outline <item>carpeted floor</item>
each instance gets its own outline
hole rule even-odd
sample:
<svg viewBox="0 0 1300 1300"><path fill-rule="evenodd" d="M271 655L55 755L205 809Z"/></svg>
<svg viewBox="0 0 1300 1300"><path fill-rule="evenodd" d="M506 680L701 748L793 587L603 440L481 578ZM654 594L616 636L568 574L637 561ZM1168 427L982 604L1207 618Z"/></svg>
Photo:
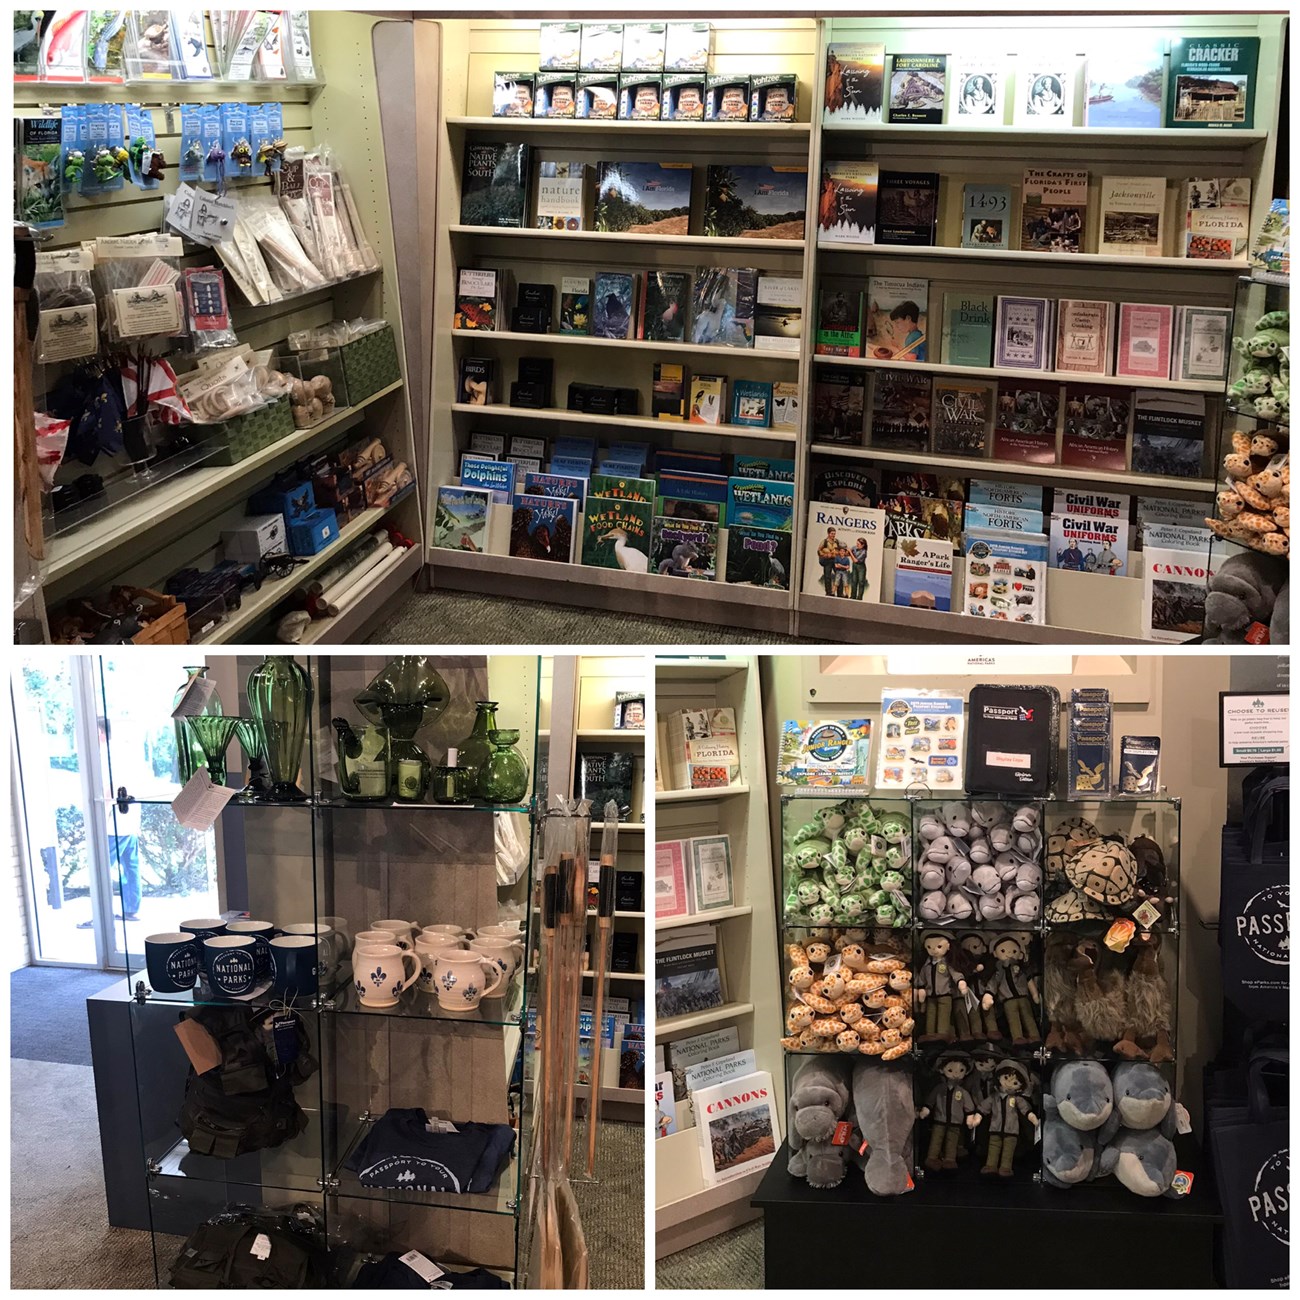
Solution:
<svg viewBox="0 0 1300 1300"><path fill-rule="evenodd" d="M19 1059L89 1066L91 1062L86 1003L88 997L123 978L122 974L51 967L28 967L11 973L11 1056Z"/></svg>
<svg viewBox="0 0 1300 1300"><path fill-rule="evenodd" d="M727 1232L700 1244L656 1261L655 1287L662 1290L761 1290L764 1285L762 1219Z"/></svg>
<svg viewBox="0 0 1300 1300"><path fill-rule="evenodd" d="M602 611L516 599L455 592L414 593L402 608L369 637L370 644L456 644L469 645L522 644L641 645L748 644L823 644L817 640Z"/></svg>
<svg viewBox="0 0 1300 1300"><path fill-rule="evenodd" d="M601 1121L598 1137L595 1183L574 1182L590 1263L590 1288L594 1290L642 1290L645 1280L645 1243L647 1230L644 1194L645 1129L639 1125Z"/></svg>

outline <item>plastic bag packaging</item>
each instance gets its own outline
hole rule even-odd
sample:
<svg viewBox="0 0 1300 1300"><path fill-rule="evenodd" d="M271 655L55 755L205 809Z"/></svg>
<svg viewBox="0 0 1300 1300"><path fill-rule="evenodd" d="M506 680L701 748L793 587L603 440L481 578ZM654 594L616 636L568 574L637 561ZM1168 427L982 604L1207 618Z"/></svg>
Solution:
<svg viewBox="0 0 1300 1300"><path fill-rule="evenodd" d="M286 294L299 293L325 285L328 281L303 248L284 212L270 195L262 191L241 195L240 220L246 225L256 241L277 286Z"/></svg>
<svg viewBox="0 0 1300 1300"><path fill-rule="evenodd" d="M288 29L288 14L284 11L267 11L269 19L265 35L256 55L255 65L257 80L270 82L286 80L285 46Z"/></svg>
<svg viewBox="0 0 1300 1300"><path fill-rule="evenodd" d="M201 111L199 104L183 104L180 108L180 120L181 128L179 178L184 181L196 181L202 178L205 153L203 142Z"/></svg>
<svg viewBox="0 0 1300 1300"><path fill-rule="evenodd" d="M248 301L255 306L282 300L283 294L272 278L257 242L245 219L236 220L232 237L217 244L215 248L232 279Z"/></svg>
<svg viewBox="0 0 1300 1300"><path fill-rule="evenodd" d="M223 272L217 267L189 267L183 271L183 295L189 324L192 349L197 352L238 345L238 341L231 325Z"/></svg>
<svg viewBox="0 0 1300 1300"><path fill-rule="evenodd" d="M159 336L172 337L185 334L185 318L179 285L182 242L178 237L158 234L119 237L102 237L94 241L94 278L107 337L113 341Z"/></svg>
<svg viewBox="0 0 1300 1300"><path fill-rule="evenodd" d="M224 164L225 179L248 179L254 176L254 151L250 134L248 105L241 103L226 103L221 106L222 144L225 155Z"/></svg>
<svg viewBox="0 0 1300 1300"><path fill-rule="evenodd" d="M46 364L69 360L96 353L99 347L97 302L92 282L93 256L89 251L77 248L37 254L34 285L39 301L39 319L35 353L36 362Z"/></svg>
<svg viewBox="0 0 1300 1300"><path fill-rule="evenodd" d="M254 370L243 355L235 354L219 365L202 367L178 382L179 392L188 405L196 424L218 423L260 408L273 399L259 388Z"/></svg>
<svg viewBox="0 0 1300 1300"><path fill-rule="evenodd" d="M162 178L162 168L165 162L162 153L158 150L152 112L139 105L128 104L123 108L125 133L131 178L138 188L145 191L156 190Z"/></svg>
<svg viewBox="0 0 1300 1300"><path fill-rule="evenodd" d="M341 231L348 245L350 259L354 267L354 273L378 270L379 262L364 232L352 193L340 166L328 146L323 146L321 152L322 160L331 168L340 217Z"/></svg>
<svg viewBox="0 0 1300 1300"><path fill-rule="evenodd" d="M334 172L319 154L307 156L304 162L305 192L312 225L321 257L321 266L329 280L342 280L358 273L363 269L352 241L350 227L340 209L341 196L337 191Z"/></svg>
<svg viewBox="0 0 1300 1300"><path fill-rule="evenodd" d="M102 104L82 105L78 118L79 134L78 147L84 155L84 163L80 173L80 191L83 196L91 197L122 190L130 157L123 143L122 109L120 105Z"/></svg>
<svg viewBox="0 0 1300 1300"><path fill-rule="evenodd" d="M67 419L60 419L41 411L35 411L34 417L37 462L44 492L53 490L55 475L63 460L67 445L71 421Z"/></svg>

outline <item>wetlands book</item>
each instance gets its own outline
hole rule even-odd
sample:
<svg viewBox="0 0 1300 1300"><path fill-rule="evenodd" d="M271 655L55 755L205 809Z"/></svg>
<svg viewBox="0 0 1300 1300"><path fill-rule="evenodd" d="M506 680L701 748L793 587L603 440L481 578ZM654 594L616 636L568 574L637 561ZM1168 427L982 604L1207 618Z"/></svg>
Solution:
<svg viewBox="0 0 1300 1300"><path fill-rule="evenodd" d="M993 448L995 459L1034 464L1053 465L1056 461L1057 429L1061 388L1059 383L1047 380L1010 379L999 382Z"/></svg>
<svg viewBox="0 0 1300 1300"><path fill-rule="evenodd" d="M825 73L823 121L829 125L844 123L881 123L884 97L884 68L885 46L879 43L845 43L837 41L828 48Z"/></svg>
<svg viewBox="0 0 1300 1300"><path fill-rule="evenodd" d="M819 304L815 352L822 355L857 357L862 356L863 330L863 296L861 291L822 287L819 293Z"/></svg>
<svg viewBox="0 0 1300 1300"><path fill-rule="evenodd" d="M883 370L875 375L872 391L868 442L870 446L885 449L925 452L929 444L933 376L925 371Z"/></svg>
<svg viewBox="0 0 1300 1300"><path fill-rule="evenodd" d="M759 480L734 476L729 479L726 515L728 527L740 525L789 532L793 526L794 500L794 482L779 480Z"/></svg>
<svg viewBox="0 0 1300 1300"><path fill-rule="evenodd" d="M716 522L656 514L653 518L650 560L652 572L662 575L713 581L716 576L718 526Z"/></svg>
<svg viewBox="0 0 1300 1300"><path fill-rule="evenodd" d="M1101 180L1099 201L1100 215L1098 253L1134 257L1155 257L1164 255L1164 224L1166 201L1166 179L1158 176L1104 176Z"/></svg>
<svg viewBox="0 0 1300 1300"><path fill-rule="evenodd" d="M585 508L581 557L584 565L644 573L648 571L650 535L654 508L652 504L635 500L589 496Z"/></svg>
<svg viewBox="0 0 1300 1300"><path fill-rule="evenodd" d="M878 180L876 243L890 245L931 246L935 245L939 191L939 173L881 171Z"/></svg>
<svg viewBox="0 0 1300 1300"><path fill-rule="evenodd" d="M1087 204L1088 172L1080 170L1062 171L1029 168L1024 173L1022 196L1020 246L1023 250L1065 254L1082 252Z"/></svg>
<svg viewBox="0 0 1300 1300"><path fill-rule="evenodd" d="M509 554L514 557L567 563L572 561L578 508L578 503L575 499L518 493L514 499L511 526Z"/></svg>
<svg viewBox="0 0 1300 1300"><path fill-rule="evenodd" d="M746 525L728 524L725 579L730 584L789 590L792 541L792 533L788 530L776 530Z"/></svg>
<svg viewBox="0 0 1300 1300"><path fill-rule="evenodd" d="M462 225L520 228L525 224L525 209L529 172L530 148L526 143L489 144L467 143L465 150L462 172L460 221Z"/></svg>
<svg viewBox="0 0 1300 1300"><path fill-rule="evenodd" d="M947 56L942 54L894 54L892 60L889 94L889 122L895 124L942 124L944 115Z"/></svg>
<svg viewBox="0 0 1300 1300"><path fill-rule="evenodd" d="M877 221L879 166L874 163L843 161L823 162L818 209L818 238L820 243L846 242L864 244L874 244Z"/></svg>
<svg viewBox="0 0 1300 1300"><path fill-rule="evenodd" d="M807 190L807 168L793 166L731 165L710 164L707 169L703 226L703 235L711 237L792 240L804 240Z"/></svg>
<svg viewBox="0 0 1300 1300"><path fill-rule="evenodd" d="M989 185L969 183L963 186L963 206L961 236L961 246L965 248L1006 249L1010 247L1012 204L1012 187L1005 185Z"/></svg>
<svg viewBox="0 0 1300 1300"><path fill-rule="evenodd" d="M866 370L848 367L820 366L814 368L813 421L812 435L814 442L856 446L862 446L866 400Z"/></svg>
<svg viewBox="0 0 1300 1300"><path fill-rule="evenodd" d="M863 601L880 602L882 561L885 538L885 513L882 509L858 508L829 502L811 501L808 506L802 590L806 592Z"/></svg>
<svg viewBox="0 0 1300 1300"><path fill-rule="evenodd" d="M598 164L595 227L597 231L670 235L687 235L691 203L693 170L690 163L629 162L602 162Z"/></svg>
<svg viewBox="0 0 1300 1300"><path fill-rule="evenodd" d="M452 485L443 485L438 488L434 528L434 546L476 553L485 552L487 544L487 526L493 495L490 490Z"/></svg>
<svg viewBox="0 0 1300 1300"><path fill-rule="evenodd" d="M588 491L594 496L650 503L654 501L656 493L655 479L649 478L625 476L598 471L592 474L589 483Z"/></svg>
<svg viewBox="0 0 1300 1300"><path fill-rule="evenodd" d="M1167 95L1165 125L1172 128L1227 129L1252 129L1254 120L1254 105L1260 44L1259 37L1198 35L1177 38L1171 43L1169 88Z"/></svg>

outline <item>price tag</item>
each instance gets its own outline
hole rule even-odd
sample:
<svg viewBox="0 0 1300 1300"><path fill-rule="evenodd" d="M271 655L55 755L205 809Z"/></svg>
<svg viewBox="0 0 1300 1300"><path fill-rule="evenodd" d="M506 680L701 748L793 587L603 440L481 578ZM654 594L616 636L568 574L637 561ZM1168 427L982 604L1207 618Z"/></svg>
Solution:
<svg viewBox="0 0 1300 1300"><path fill-rule="evenodd" d="M1180 1196L1190 1195L1195 1175L1188 1171L1177 1170L1171 1184L1171 1188Z"/></svg>
<svg viewBox="0 0 1300 1300"><path fill-rule="evenodd" d="M1186 1135L1192 1133L1192 1126L1189 1113L1183 1103L1175 1103L1176 1132L1181 1135Z"/></svg>
<svg viewBox="0 0 1300 1300"><path fill-rule="evenodd" d="M852 1125L847 1121L839 1121L836 1125L831 1141L833 1146L844 1146L848 1144L852 1130Z"/></svg>
<svg viewBox="0 0 1300 1300"><path fill-rule="evenodd" d="M433 1134L456 1134L458 1131L452 1122L448 1120L437 1118L433 1118L426 1126L427 1131Z"/></svg>
<svg viewBox="0 0 1300 1300"><path fill-rule="evenodd" d="M823 978L827 978L840 971L843 963L842 953L837 953L827 958L822 968Z"/></svg>
<svg viewBox="0 0 1300 1300"><path fill-rule="evenodd" d="M424 1281L430 1285L443 1275L443 1270L416 1250L412 1250L399 1257L401 1261L419 1275Z"/></svg>
<svg viewBox="0 0 1300 1300"><path fill-rule="evenodd" d="M271 1253L272 1247L271 1240L264 1234L258 1233L250 1249L250 1253L260 1260L266 1260Z"/></svg>

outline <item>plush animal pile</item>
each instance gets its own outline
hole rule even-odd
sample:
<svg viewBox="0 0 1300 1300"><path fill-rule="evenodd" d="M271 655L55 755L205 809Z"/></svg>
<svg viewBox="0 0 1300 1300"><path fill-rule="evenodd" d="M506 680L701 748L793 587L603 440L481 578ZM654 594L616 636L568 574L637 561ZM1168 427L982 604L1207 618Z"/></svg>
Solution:
<svg viewBox="0 0 1300 1300"><path fill-rule="evenodd" d="M946 924L970 921L999 921L1026 924L1036 921L1041 911L1042 870L1038 864L1043 845L1038 808L1028 805L1017 807L997 801L947 802L922 814L918 823L917 877L920 894L917 913L927 924Z"/></svg>
<svg viewBox="0 0 1300 1300"><path fill-rule="evenodd" d="M906 936L896 936L890 931L877 931L872 938L864 928L850 928L840 931L815 927L806 942L791 942L786 947L788 1004L782 1046L792 1052L858 1053L894 1062L912 1050L912 976Z"/></svg>
<svg viewBox="0 0 1300 1300"><path fill-rule="evenodd" d="M790 836L783 857L785 876L785 912L787 919L803 919L815 926L843 925L906 928L912 921L911 889L912 884L910 823L906 814L876 812L865 798L824 805Z"/></svg>
<svg viewBox="0 0 1300 1300"><path fill-rule="evenodd" d="M1131 839L1117 834L1102 835L1095 825L1081 816L1062 820L1048 836L1045 855L1047 904L1045 916L1049 923L1062 924L1132 915L1146 902L1158 912L1147 928L1161 919L1170 923L1175 900L1163 853L1157 842L1142 834Z"/></svg>
<svg viewBox="0 0 1300 1300"><path fill-rule="evenodd" d="M1230 387L1229 392L1240 404L1253 410L1259 416L1285 423L1289 414L1289 311L1281 310L1267 313L1258 320L1252 334L1246 337L1234 337L1232 347L1243 359L1245 371Z"/></svg>
<svg viewBox="0 0 1300 1300"><path fill-rule="evenodd" d="M1289 455L1280 451L1279 440L1265 433L1250 434L1237 429L1232 435L1232 451L1224 457L1225 486L1217 495L1218 517L1205 521L1216 535L1271 556L1284 557L1289 554Z"/></svg>
<svg viewBox="0 0 1300 1300"><path fill-rule="evenodd" d="M1170 1084L1161 1071L1146 1062L1120 1062L1109 1071L1100 1061L1065 1062L1055 1069L1044 1101L1043 1160L1045 1182L1052 1187L1069 1187L1111 1175L1131 1192L1146 1197L1178 1195L1173 1189L1177 1161L1172 1140L1178 1122Z"/></svg>

